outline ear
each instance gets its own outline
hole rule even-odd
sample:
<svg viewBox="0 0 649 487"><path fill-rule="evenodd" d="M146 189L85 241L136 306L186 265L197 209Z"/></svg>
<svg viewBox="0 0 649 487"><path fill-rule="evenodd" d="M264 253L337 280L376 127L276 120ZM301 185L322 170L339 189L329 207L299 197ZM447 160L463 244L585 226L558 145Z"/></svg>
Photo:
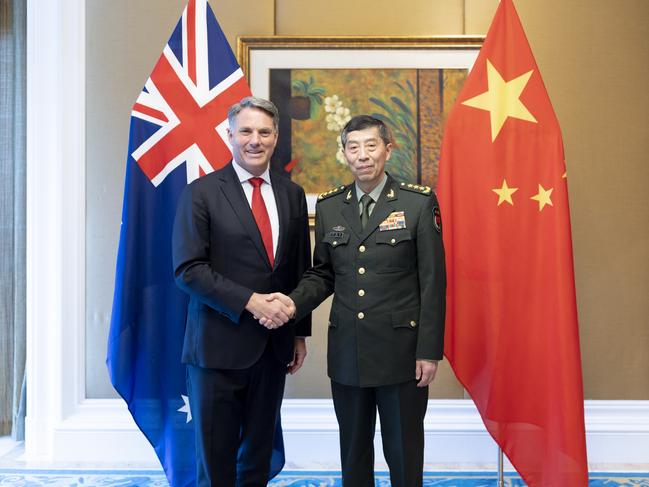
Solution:
<svg viewBox="0 0 649 487"><path fill-rule="evenodd" d="M386 161L390 159L392 151L393 145L392 147L392 143L388 143L387 145L386 143Z"/></svg>

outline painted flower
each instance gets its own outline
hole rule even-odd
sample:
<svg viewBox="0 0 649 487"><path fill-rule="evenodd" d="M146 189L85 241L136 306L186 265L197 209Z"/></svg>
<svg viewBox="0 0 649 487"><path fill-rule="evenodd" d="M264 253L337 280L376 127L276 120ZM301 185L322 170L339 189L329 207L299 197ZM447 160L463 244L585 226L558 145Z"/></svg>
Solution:
<svg viewBox="0 0 649 487"><path fill-rule="evenodd" d="M351 114L350 109L344 106L337 94L324 98L324 107L327 114L325 118L328 131L336 132L336 140L338 147L336 154L336 160L341 164L345 166L346 162L343 151L342 144L338 135L351 118Z"/></svg>

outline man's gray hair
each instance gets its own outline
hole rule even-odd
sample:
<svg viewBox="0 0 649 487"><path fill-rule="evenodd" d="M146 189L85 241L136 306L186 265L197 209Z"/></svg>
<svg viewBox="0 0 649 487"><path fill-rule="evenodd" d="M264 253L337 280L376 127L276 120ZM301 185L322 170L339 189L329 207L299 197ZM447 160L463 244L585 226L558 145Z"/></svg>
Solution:
<svg viewBox="0 0 649 487"><path fill-rule="evenodd" d="M231 128L234 127L236 116L245 108L250 108L262 110L272 117L273 122L273 126L276 132L278 131L279 114L277 108L271 101L252 96L244 98L237 103L231 106L228 112L228 121Z"/></svg>
<svg viewBox="0 0 649 487"><path fill-rule="evenodd" d="M353 131L363 130L372 127L377 127L380 137L386 145L390 144L392 141L392 136L390 131L383 121L368 115L358 115L349 120L348 122L342 130L341 137L342 146L345 147L347 140L348 134Z"/></svg>

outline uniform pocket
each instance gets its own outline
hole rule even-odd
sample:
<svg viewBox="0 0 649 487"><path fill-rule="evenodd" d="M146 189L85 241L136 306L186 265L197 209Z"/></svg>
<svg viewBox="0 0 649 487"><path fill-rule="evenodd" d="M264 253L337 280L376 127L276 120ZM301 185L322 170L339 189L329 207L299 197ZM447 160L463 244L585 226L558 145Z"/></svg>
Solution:
<svg viewBox="0 0 649 487"><path fill-rule="evenodd" d="M389 245L394 247L398 245L403 242L410 241L412 238L410 232L407 230L393 230L391 231L379 232L376 237L376 241L377 245Z"/></svg>
<svg viewBox="0 0 649 487"><path fill-rule="evenodd" d="M381 232L377 233L375 239L377 252L376 267L376 273L400 272L414 269L416 265L416 251L415 242L409 230L405 229L400 229Z"/></svg>
<svg viewBox="0 0 649 487"><path fill-rule="evenodd" d="M344 246L348 243L350 238L350 234L346 233L336 232L330 232L323 237L322 242L327 244L332 247Z"/></svg>
<svg viewBox="0 0 649 487"><path fill-rule="evenodd" d="M416 331L419 324L419 316L420 308L410 308L412 309L403 310L396 312L392 313L391 318L393 328L406 328L410 330Z"/></svg>
<svg viewBox="0 0 649 487"><path fill-rule="evenodd" d="M335 231L326 234L322 239L322 243L326 244L329 249L332 265L336 274L345 274L349 265L348 248L348 244L350 240L350 233L335 232Z"/></svg>

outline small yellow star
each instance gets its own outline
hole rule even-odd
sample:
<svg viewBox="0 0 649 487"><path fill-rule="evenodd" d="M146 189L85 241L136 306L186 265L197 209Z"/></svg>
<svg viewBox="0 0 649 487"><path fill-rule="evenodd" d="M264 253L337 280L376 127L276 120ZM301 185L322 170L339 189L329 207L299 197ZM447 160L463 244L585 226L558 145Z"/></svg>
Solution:
<svg viewBox="0 0 649 487"><path fill-rule="evenodd" d="M543 209L546 204L553 206L553 204L550 197L553 191L553 187L547 190L543 188L541 184L538 184L538 193L530 198L539 202L539 212Z"/></svg>
<svg viewBox="0 0 649 487"><path fill-rule="evenodd" d="M505 178L503 181L501 188L492 189L492 191L496 193L499 197L498 201L497 206L499 206L504 202L506 202L513 206L512 194L518 190L518 188L508 188Z"/></svg>
<svg viewBox="0 0 649 487"><path fill-rule="evenodd" d="M509 81L505 81L489 60L487 60L488 91L465 101L461 104L491 112L490 113L491 133L492 143L496 138L508 117L524 120L536 123L536 119L519 99L532 74L533 69Z"/></svg>

